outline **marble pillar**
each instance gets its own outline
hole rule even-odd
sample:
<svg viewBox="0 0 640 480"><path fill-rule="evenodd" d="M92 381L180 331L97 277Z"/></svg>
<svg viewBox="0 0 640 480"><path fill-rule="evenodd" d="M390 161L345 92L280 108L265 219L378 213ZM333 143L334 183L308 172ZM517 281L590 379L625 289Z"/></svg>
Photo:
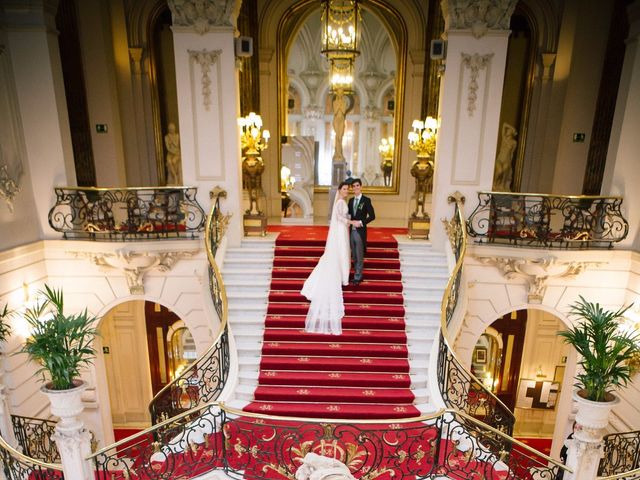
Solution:
<svg viewBox="0 0 640 480"><path fill-rule="evenodd" d="M239 245L242 235L242 220L241 155L237 120L240 116L238 77L234 50L235 24L240 6L240 0L184 0L180 1L170 0L169 4L172 14L175 63L181 145L183 184L198 186L198 201L209 208L208 192L217 185L227 190L227 198L221 202L222 211L233 214L227 232L227 237L230 245Z"/></svg>
<svg viewBox="0 0 640 480"><path fill-rule="evenodd" d="M436 249L443 250L447 238L441 219L453 217L453 208L447 203L447 197L458 190L466 197L465 214L468 215L477 204L477 191L491 190L496 153L504 75L508 43L510 19L517 0L442 0L442 8L445 18L445 33L447 44L445 71L442 77L440 96L440 126L435 161L431 215L431 241Z"/></svg>

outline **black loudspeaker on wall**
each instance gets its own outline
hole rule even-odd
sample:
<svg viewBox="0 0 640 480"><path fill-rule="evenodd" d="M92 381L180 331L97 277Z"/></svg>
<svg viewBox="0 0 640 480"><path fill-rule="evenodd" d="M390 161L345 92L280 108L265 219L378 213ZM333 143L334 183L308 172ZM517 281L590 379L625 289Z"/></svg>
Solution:
<svg viewBox="0 0 640 480"><path fill-rule="evenodd" d="M253 54L253 41L252 37L242 36L234 39L235 43L235 55L238 57L251 57Z"/></svg>
<svg viewBox="0 0 640 480"><path fill-rule="evenodd" d="M446 55L446 41L439 39L435 39L431 41L430 48L430 59L435 60L443 60Z"/></svg>

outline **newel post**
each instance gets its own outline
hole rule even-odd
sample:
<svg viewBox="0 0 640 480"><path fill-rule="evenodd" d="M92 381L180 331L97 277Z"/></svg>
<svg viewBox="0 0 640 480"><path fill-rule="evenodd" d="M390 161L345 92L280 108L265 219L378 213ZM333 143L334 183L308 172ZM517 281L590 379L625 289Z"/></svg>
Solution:
<svg viewBox="0 0 640 480"><path fill-rule="evenodd" d="M65 480L88 480L93 479L91 464L85 460L91 453L90 434L79 417L84 409L81 397L83 392L86 388L86 384L82 383L75 388L68 390L50 390L44 387L43 391L48 397L51 403L50 409L52 414L58 416L60 419L55 428L55 432L52 437L56 443L61 459Z"/></svg>
<svg viewBox="0 0 640 480"><path fill-rule="evenodd" d="M565 474L566 480L594 480L597 476L600 460L603 456L604 446L603 439L605 428L608 424L611 410L620 400L616 397L610 401L602 402L590 401L574 392L573 398L578 404L578 410L574 429L573 438L566 442L568 446L566 466L572 470L573 474Z"/></svg>

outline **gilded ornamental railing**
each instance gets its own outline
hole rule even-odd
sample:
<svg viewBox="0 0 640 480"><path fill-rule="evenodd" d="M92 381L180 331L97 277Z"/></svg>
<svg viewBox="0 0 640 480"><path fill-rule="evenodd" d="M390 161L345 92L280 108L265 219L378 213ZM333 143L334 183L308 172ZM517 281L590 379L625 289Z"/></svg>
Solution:
<svg viewBox="0 0 640 480"><path fill-rule="evenodd" d="M0 461L2 465L2 472L7 480L21 480L25 479L40 480L60 480L64 479L64 475L61 464L48 463L37 460L26 455L18 451L12 447L0 436Z"/></svg>
<svg viewBox="0 0 640 480"><path fill-rule="evenodd" d="M627 237L629 226L621 211L622 197L584 196L570 196L539 194L498 192L478 192L479 204L468 218L468 233L480 242L497 243L536 247L579 248L611 248L613 244Z"/></svg>
<svg viewBox="0 0 640 480"><path fill-rule="evenodd" d="M602 476L609 476L640 469L640 430L614 433L605 436L603 440L604 444L604 455L600 462L598 473Z"/></svg>
<svg viewBox="0 0 640 480"><path fill-rule="evenodd" d="M596 480L640 480L640 468L634 470L614 475L604 476L600 476L596 477Z"/></svg>
<svg viewBox="0 0 640 480"><path fill-rule="evenodd" d="M95 466L98 478L122 479L137 478L156 480L174 478L191 479L213 470L223 470L228 477L240 479L294 479L308 452L335 459L345 464L356 478L371 480L378 478L411 479L458 478L499 478L503 480L530 479L555 480L560 470L568 470L552 459L461 412L442 410L434 414L409 419L375 420L308 419L255 414L233 409L220 402L200 406L101 450L89 458Z"/></svg>
<svg viewBox="0 0 640 480"><path fill-rule="evenodd" d="M464 260L466 252L467 238L466 223L462 209L465 199L459 195L454 195L449 198L450 203L454 203L454 215L450 221L446 222L446 228L456 262L446 287L441 306L441 329L439 339L439 344L437 368L437 377L440 393L445 404L449 408L461 411L474 417L508 435L512 435L515 418L512 412L476 377L463 366L451 346L453 341L448 332L448 328L458 303Z"/></svg>
<svg viewBox="0 0 640 480"><path fill-rule="evenodd" d="M107 188L79 187L55 187L56 203L49 212L49 225L55 230L62 233L64 238L81 238L108 241L174 238L195 238L204 228L205 212L196 200L197 187L173 187Z"/></svg>
<svg viewBox="0 0 640 480"><path fill-rule="evenodd" d="M52 436L55 431L56 422L51 420L29 417L15 415L11 415L12 426L15 438L21 448L24 455L48 463L56 463L60 462L60 455Z"/></svg>
<svg viewBox="0 0 640 480"><path fill-rule="evenodd" d="M96 478L113 480L132 479L162 480L175 478L186 479L194 478L221 467L222 437L222 419L219 407L215 404L203 404L159 423L148 429L131 436L102 449L87 458L95 465Z"/></svg>
<svg viewBox="0 0 640 480"><path fill-rule="evenodd" d="M213 200L211 210L205 225L205 245L209 266L209 287L213 304L221 323L217 336L205 353L189 366L177 377L158 392L149 404L149 408L153 425L167 419L198 405L216 400L224 387L229 373L230 363L229 336L227 320L228 312L227 300L225 288L215 260L217 249L226 229L229 218L220 212L220 198L226 197L226 192L216 189L210 193Z"/></svg>

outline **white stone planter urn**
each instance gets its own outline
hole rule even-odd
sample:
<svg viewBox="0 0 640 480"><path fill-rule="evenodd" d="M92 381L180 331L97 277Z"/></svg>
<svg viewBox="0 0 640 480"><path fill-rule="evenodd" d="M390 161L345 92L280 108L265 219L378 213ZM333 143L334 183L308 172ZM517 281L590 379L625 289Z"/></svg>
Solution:
<svg viewBox="0 0 640 480"><path fill-rule="evenodd" d="M77 380L74 381L75 387L67 390L54 390L46 387L51 384L44 385L41 389L47 396L50 402L50 409L52 414L60 418L59 426L65 428L78 427L81 422L78 417L82 412L84 408L81 398L83 392L86 390L87 386L84 382Z"/></svg>
<svg viewBox="0 0 640 480"><path fill-rule="evenodd" d="M61 461L66 480L88 480L94 477L89 463L84 460L91 453L90 446L90 435L79 416L84 408L81 397L87 385L80 380L74 380L75 387L67 390L52 390L45 385L40 389L46 394L50 401L50 412L61 419L55 426L55 432L52 436L60 453Z"/></svg>
<svg viewBox="0 0 640 480"><path fill-rule="evenodd" d="M583 390L576 390L573 394L573 398L577 402L578 408L576 419L577 424L590 431L598 431L603 429L609 424L609 417L612 410L620 401L618 398L612 395L612 400L603 402L591 401L580 395Z"/></svg>

